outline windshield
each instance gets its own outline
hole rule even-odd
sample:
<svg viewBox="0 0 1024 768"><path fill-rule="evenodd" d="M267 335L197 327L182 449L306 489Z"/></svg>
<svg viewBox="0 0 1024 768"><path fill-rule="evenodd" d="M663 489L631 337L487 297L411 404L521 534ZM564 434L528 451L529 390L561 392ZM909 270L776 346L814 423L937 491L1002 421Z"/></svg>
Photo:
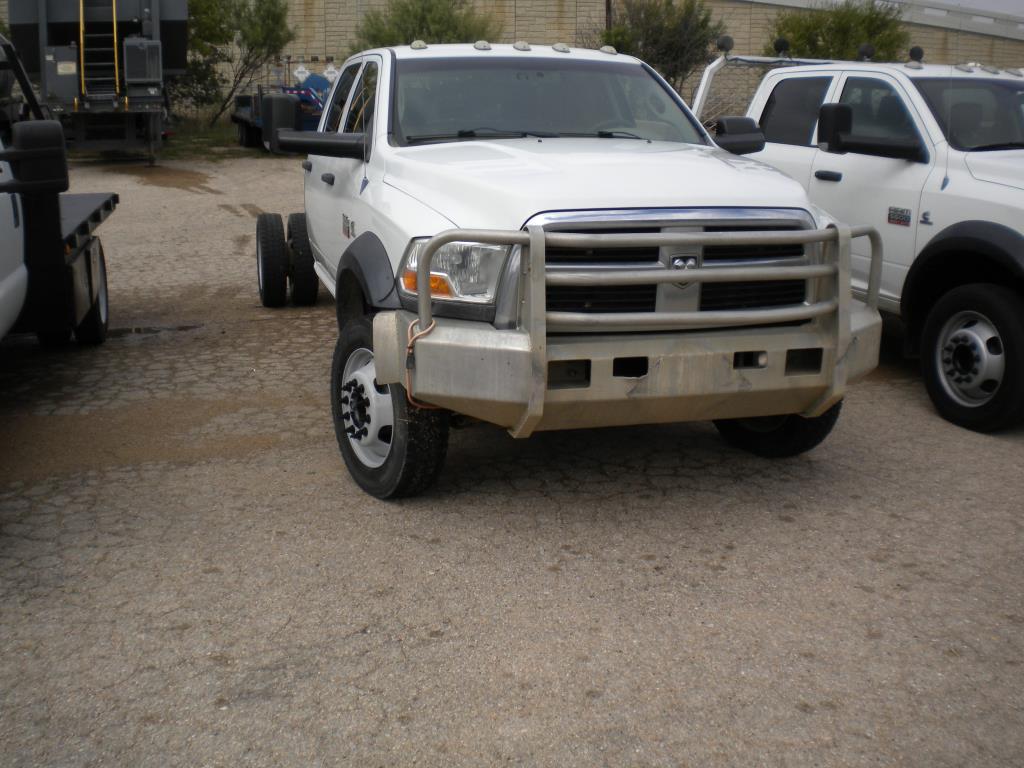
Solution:
<svg viewBox="0 0 1024 768"><path fill-rule="evenodd" d="M404 60L397 61L395 135L400 145L462 140L513 138L528 136L551 137L627 138L692 143L705 143L693 120L655 77L641 64L571 60L491 58Z"/></svg>
<svg viewBox="0 0 1024 768"><path fill-rule="evenodd" d="M951 145L958 150L973 151L1024 148L1024 82L959 78L914 79L914 81Z"/></svg>

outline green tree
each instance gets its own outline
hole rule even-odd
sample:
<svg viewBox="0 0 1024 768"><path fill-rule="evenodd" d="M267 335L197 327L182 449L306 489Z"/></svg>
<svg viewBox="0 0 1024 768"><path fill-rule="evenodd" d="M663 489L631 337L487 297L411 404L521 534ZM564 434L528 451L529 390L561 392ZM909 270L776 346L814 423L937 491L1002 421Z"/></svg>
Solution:
<svg viewBox="0 0 1024 768"><path fill-rule="evenodd" d="M781 13L776 17L770 40L764 49L767 55L774 54L773 41L781 36L790 42L790 55L796 57L847 60L856 60L860 45L867 43L875 47L874 59L882 61L893 61L901 57L909 42L909 34L903 25L900 6L876 0L844 0L836 5L822 5L815 9L795 10Z"/></svg>
<svg viewBox="0 0 1024 768"><path fill-rule="evenodd" d="M229 7L233 45L216 45L217 55L221 56L228 74L222 100L210 120L211 127L233 102L234 96L240 91L251 84L255 76L271 61L278 57L286 45L294 39L295 33L287 24L287 0L222 0L223 4ZM220 29L215 23L213 29Z"/></svg>
<svg viewBox="0 0 1024 768"><path fill-rule="evenodd" d="M169 85L171 97L197 107L215 106L210 123L214 124L231 105L236 94L250 85L257 74L271 61L277 57L294 36L294 31L287 26L287 0L189 0L189 49L186 73Z"/></svg>
<svg viewBox="0 0 1024 768"><path fill-rule="evenodd" d="M724 25L719 21L713 21L709 10L701 0L625 0L614 24L601 33L601 44L612 45L620 52L636 56L651 65L678 90L684 81L695 69L706 64L709 51L713 43L724 31Z"/></svg>
<svg viewBox="0 0 1024 768"><path fill-rule="evenodd" d="M494 17L476 10L465 0L391 0L386 10L370 10L365 14L356 31L352 52L373 48L396 45L406 45L420 38L428 43L465 43L483 39L494 40L500 36L502 29Z"/></svg>
<svg viewBox="0 0 1024 768"><path fill-rule="evenodd" d="M228 61L227 52L235 37L236 31L233 21L235 3L222 0L189 0L188 55L185 73L168 82L167 87L172 103L184 103L194 107L205 107L219 103L222 98L225 81L221 68Z"/></svg>

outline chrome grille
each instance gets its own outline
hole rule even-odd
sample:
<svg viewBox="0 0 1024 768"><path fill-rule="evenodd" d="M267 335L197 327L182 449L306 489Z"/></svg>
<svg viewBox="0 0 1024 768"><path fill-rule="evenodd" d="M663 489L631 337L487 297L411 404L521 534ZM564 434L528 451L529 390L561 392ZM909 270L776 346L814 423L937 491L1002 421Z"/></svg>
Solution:
<svg viewBox="0 0 1024 768"><path fill-rule="evenodd" d="M779 307L800 304L806 300L806 282L802 280L787 281L708 283L701 287L700 310L707 311ZM725 262L746 264L759 261L773 262L781 260L797 260L806 256L803 245L757 245L753 246L704 246L703 261L705 266L721 265ZM776 226L707 226L704 231L712 232L773 231L792 231L798 227Z"/></svg>
<svg viewBox="0 0 1024 768"><path fill-rule="evenodd" d="M547 310L552 311L599 313L655 312L656 308L657 285L599 287L548 286L546 290ZM578 249L546 248L546 263L555 267L606 268L614 266L631 267L644 264L657 265L659 258L659 247L631 247L611 249ZM656 228L644 228L573 230L585 234L629 234L659 232Z"/></svg>

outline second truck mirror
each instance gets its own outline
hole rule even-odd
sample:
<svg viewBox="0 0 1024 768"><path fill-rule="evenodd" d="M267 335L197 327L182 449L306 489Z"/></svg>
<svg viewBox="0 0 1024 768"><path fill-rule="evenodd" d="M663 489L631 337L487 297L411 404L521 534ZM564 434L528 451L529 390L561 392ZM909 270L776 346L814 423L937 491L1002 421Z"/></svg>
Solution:
<svg viewBox="0 0 1024 768"><path fill-rule="evenodd" d="M69 185L64 134L60 122L52 120L17 122L11 129L11 148L0 151L0 160L10 163L13 180L0 179L0 192L31 194L36 193L57 193L67 191Z"/></svg>
<svg viewBox="0 0 1024 768"><path fill-rule="evenodd" d="M831 153L844 153L842 135L849 135L852 129L853 117L852 106L845 104L832 103L822 105L819 112L818 139L820 150Z"/></svg>

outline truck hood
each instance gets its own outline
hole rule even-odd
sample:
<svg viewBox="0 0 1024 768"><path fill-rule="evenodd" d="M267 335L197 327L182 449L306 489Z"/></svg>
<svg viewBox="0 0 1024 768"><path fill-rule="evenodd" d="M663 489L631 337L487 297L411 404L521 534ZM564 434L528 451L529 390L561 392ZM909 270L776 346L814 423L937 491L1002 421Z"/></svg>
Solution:
<svg viewBox="0 0 1024 768"><path fill-rule="evenodd" d="M1024 150L1014 149L1015 150L972 152L966 154L965 162L972 176L981 181L986 181L1024 190Z"/></svg>
<svg viewBox="0 0 1024 768"><path fill-rule="evenodd" d="M533 215L547 211L677 207L788 207L809 210L810 206L802 186L768 165L709 146L627 139L516 139L512 140L459 142L402 148L394 152L385 165L385 182L416 198L462 228L520 229Z"/></svg>

